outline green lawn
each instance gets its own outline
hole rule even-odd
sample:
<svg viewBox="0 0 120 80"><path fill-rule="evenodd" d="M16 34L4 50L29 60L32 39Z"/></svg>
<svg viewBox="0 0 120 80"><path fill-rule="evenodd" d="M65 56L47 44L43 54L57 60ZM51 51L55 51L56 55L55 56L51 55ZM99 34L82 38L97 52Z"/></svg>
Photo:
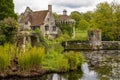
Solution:
<svg viewBox="0 0 120 80"><path fill-rule="evenodd" d="M80 40L87 40L87 31L84 31L84 32L80 30L76 30L75 34L76 32L75 39Z"/></svg>

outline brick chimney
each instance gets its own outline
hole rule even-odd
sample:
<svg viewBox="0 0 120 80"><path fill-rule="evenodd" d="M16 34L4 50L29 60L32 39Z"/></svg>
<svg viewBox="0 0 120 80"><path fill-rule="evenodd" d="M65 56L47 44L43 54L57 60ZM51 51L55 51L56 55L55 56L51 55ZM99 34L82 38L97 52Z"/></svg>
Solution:
<svg viewBox="0 0 120 80"><path fill-rule="evenodd" d="M48 5L48 11L52 13L52 5Z"/></svg>

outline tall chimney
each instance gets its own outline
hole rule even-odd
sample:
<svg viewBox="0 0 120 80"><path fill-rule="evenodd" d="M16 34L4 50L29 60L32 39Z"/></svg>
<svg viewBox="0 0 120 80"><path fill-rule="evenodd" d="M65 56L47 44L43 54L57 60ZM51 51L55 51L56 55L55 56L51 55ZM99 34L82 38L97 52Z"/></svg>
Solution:
<svg viewBox="0 0 120 80"><path fill-rule="evenodd" d="M63 10L63 15L67 15L67 10Z"/></svg>
<svg viewBox="0 0 120 80"><path fill-rule="evenodd" d="M52 5L48 5L48 11L51 12L52 12Z"/></svg>

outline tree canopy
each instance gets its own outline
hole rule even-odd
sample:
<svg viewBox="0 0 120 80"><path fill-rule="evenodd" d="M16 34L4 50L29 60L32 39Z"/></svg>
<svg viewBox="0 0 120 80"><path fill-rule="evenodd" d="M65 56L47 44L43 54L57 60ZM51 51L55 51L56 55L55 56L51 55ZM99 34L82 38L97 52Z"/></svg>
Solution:
<svg viewBox="0 0 120 80"><path fill-rule="evenodd" d="M6 0L8 1L4 0L0 0L0 20L3 20L5 18L11 17L16 19L17 17L17 16L14 11L14 5L13 0Z"/></svg>

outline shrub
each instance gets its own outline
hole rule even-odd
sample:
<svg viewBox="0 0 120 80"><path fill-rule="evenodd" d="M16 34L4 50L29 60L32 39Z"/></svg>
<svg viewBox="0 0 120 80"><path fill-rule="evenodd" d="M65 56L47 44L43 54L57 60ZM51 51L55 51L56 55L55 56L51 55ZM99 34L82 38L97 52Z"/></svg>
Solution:
<svg viewBox="0 0 120 80"><path fill-rule="evenodd" d="M84 61L84 57L79 53L71 51L70 52L66 52L65 55L65 56L68 60L69 66L70 66L70 70L74 70L81 66L81 65Z"/></svg>
<svg viewBox="0 0 120 80"><path fill-rule="evenodd" d="M42 59L44 55L45 51L44 53L44 48L38 48L34 47L24 53L20 53L18 56L18 62L20 66L20 69L26 70L24 69L29 70L33 68L39 68L41 65Z"/></svg>
<svg viewBox="0 0 120 80"><path fill-rule="evenodd" d="M64 56L64 55L52 50L47 54L46 54L44 58L42 63L42 67L47 70L57 71L64 72L62 71L67 71L69 68L68 61Z"/></svg>

